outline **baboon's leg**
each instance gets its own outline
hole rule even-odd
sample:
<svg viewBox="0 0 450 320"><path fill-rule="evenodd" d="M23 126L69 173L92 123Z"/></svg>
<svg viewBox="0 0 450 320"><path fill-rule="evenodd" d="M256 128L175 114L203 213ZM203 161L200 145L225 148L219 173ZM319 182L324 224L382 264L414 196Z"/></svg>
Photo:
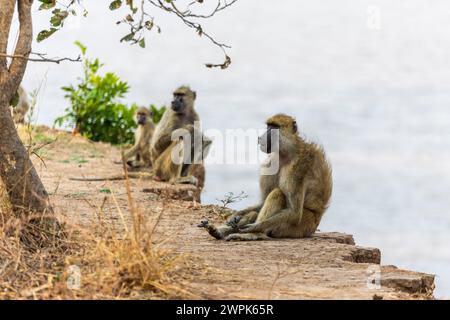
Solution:
<svg viewBox="0 0 450 320"><path fill-rule="evenodd" d="M256 223L259 223L270 218L272 216L282 210L286 208L286 198L281 189L277 188L272 190L266 199L264 204L256 219Z"/></svg>
<svg viewBox="0 0 450 320"><path fill-rule="evenodd" d="M309 237L316 231L320 221L320 218L317 218L316 214L312 211L308 209L304 208L300 225L293 226L289 228L279 226L279 228L275 227L270 231L270 236L274 238L302 238Z"/></svg>
<svg viewBox="0 0 450 320"><path fill-rule="evenodd" d="M246 224L257 222L255 223L261 222L269 218L280 211L286 208L286 199L280 188L276 188L269 194L262 208L259 213L251 212L243 217L239 223L239 227L245 227ZM224 240L231 241L239 241L267 240L271 238L263 233L232 233L227 236Z"/></svg>
<svg viewBox="0 0 450 320"><path fill-rule="evenodd" d="M205 227L210 235L219 240L223 239L228 235L232 233L237 232L237 230L232 227L225 224L223 225L217 226L213 225L209 225L205 226Z"/></svg>
<svg viewBox="0 0 450 320"><path fill-rule="evenodd" d="M258 212L254 211L252 211L242 216L238 223L238 227L241 228L248 224L253 223L255 222L258 216Z"/></svg>
<svg viewBox="0 0 450 320"><path fill-rule="evenodd" d="M219 226L212 225L206 222L199 226L206 228L209 234L215 238L220 240L225 238L231 234L236 234L240 228L250 223L255 222L257 217L258 213L253 211L248 213L244 216L236 216L232 217L225 223Z"/></svg>
<svg viewBox="0 0 450 320"><path fill-rule="evenodd" d="M191 184L197 186L199 182L197 178L193 176L187 176L185 177L181 177L177 179L176 179L175 183L180 184Z"/></svg>

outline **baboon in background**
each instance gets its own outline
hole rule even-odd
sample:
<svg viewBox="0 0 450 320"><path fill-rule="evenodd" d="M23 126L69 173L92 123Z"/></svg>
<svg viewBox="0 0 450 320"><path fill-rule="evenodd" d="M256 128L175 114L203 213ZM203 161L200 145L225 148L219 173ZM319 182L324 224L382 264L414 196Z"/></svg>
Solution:
<svg viewBox="0 0 450 320"><path fill-rule="evenodd" d="M212 142L209 138L205 137L201 131L193 125L189 124L173 132L173 137L179 137L179 140L172 141L170 145L158 158L155 162L153 168L153 172L156 180L167 181L173 183L181 183L192 184L202 189L204 185L205 173L203 162L207 155L211 146ZM174 158L176 156L183 161L181 162Z"/></svg>
<svg viewBox="0 0 450 320"><path fill-rule="evenodd" d="M273 160L277 151L279 155L279 169L277 175L260 175L261 203L256 206L238 212L230 218L226 224L218 227L208 224L207 220L202 221L199 227L205 227L212 236L218 239L233 240L255 240L275 238L299 238L311 236L317 229L323 215L329 205L332 192L332 172L331 167L326 158L323 148L314 143L308 142L299 136L296 121L291 117L283 114L279 114L267 119L267 132L259 138L260 147L262 151L269 154L269 160ZM278 130L279 141L272 141L271 136L272 130ZM278 150L272 147L278 143Z"/></svg>
<svg viewBox="0 0 450 320"><path fill-rule="evenodd" d="M203 190L205 178L205 170L203 162L207 155L211 146L212 142L209 138L205 137L199 128L189 124L174 131L172 137L177 139L172 141L168 148L163 152L153 164L152 172L147 172L129 173L127 177L132 178L154 179L158 181L163 181L180 184L192 184ZM125 175L121 174L108 177L96 177L92 178L76 177L69 178L70 180L79 181L94 181L121 180L125 179Z"/></svg>
<svg viewBox="0 0 450 320"><path fill-rule="evenodd" d="M152 114L150 110L144 107L137 108L135 115L135 120L138 126L135 132L135 139L134 146L126 152L124 154L124 159L130 167L134 168L145 167L151 167L152 164L150 154L150 147L151 139L153 135L155 127L152 118ZM122 161L116 161L116 163L122 163Z"/></svg>
<svg viewBox="0 0 450 320"><path fill-rule="evenodd" d="M30 108L30 104L28 99L27 94L22 85L20 85L18 90L19 100L17 105L13 107L12 106L12 111L14 122L19 124L23 124L25 121L25 117Z"/></svg>
<svg viewBox="0 0 450 320"><path fill-rule="evenodd" d="M182 86L174 91L173 98L170 109L166 110L160 121L156 127L151 143L151 150L150 148L152 162L154 163L159 156L171 145L172 132L189 124L193 124L200 119L194 109L194 103L196 99L196 93L186 86Z"/></svg>

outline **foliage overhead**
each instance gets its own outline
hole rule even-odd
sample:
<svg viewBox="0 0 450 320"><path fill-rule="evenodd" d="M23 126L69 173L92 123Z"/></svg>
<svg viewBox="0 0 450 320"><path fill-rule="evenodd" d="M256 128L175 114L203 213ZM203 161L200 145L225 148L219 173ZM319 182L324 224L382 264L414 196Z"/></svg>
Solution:
<svg viewBox="0 0 450 320"><path fill-rule="evenodd" d="M161 28L156 24L153 17L148 10L148 6L159 9L175 16L188 27L194 29L198 36L201 36L206 38L223 52L224 56L224 61L218 64L210 63L205 64L208 68L217 67L224 69L231 65L231 60L226 51L230 47L224 43L219 42L212 36L204 30L201 21L213 17L218 13L233 5L237 0L214 0L215 4L212 5L212 10L205 14L204 0L194 0L187 4L178 4L176 0L143 0L139 1L139 6L134 4L138 1L132 0L110 0L108 6L111 11L121 10L126 12L122 19L116 22L117 25L124 24L128 26L129 30L119 41L133 44L137 44L142 48L146 48L145 32L152 31L161 32ZM37 41L40 42L48 38L61 29L64 25L65 20L70 16L77 16L77 7L82 7L82 16L87 16L88 12L82 5L82 0L68 0L64 2L53 0L37 0L40 3L39 10L51 10L50 26L49 29L40 31L37 36Z"/></svg>

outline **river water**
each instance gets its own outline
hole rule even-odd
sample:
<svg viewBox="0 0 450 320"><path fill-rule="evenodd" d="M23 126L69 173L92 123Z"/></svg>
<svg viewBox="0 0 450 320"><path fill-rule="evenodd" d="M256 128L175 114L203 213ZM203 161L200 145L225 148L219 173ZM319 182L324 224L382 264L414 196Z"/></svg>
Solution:
<svg viewBox="0 0 450 320"><path fill-rule="evenodd" d="M60 56L77 56L74 40L81 40L88 48L88 55L107 63L103 70L115 72L132 86L126 102L169 104L171 91L180 84L188 84L198 92L197 108L206 130L216 129L223 133L228 129L262 129L266 118L281 111L296 117L303 135L324 145L334 169L334 190L333 201L320 226L321 231L340 231L353 234L358 244L381 248L383 263L437 274L436 297L450 297L450 198L450 43L448 39L450 3L446 1L330 0L315 1L287 0L282 2L242 0L233 7L205 24L205 29L218 39L234 46L229 52L234 62L228 70L210 70L203 67L203 62L221 62L221 53L204 38L200 38L174 18L155 12L163 33L147 36L147 49L120 44L118 40L127 31L113 24L122 13L106 14L106 3L85 3L90 13L87 18L71 20L64 29L42 44L35 44L34 50ZM39 98L38 123L50 124L68 106L59 87L75 82L81 71L80 64L68 63L57 65L30 63L24 82L29 91L43 83ZM203 203L215 203L227 193L244 191L250 197L232 206L241 208L258 200L258 164L209 164ZM35 31L48 27L48 17L35 9ZM256 141L251 139L248 150L256 150Z"/></svg>

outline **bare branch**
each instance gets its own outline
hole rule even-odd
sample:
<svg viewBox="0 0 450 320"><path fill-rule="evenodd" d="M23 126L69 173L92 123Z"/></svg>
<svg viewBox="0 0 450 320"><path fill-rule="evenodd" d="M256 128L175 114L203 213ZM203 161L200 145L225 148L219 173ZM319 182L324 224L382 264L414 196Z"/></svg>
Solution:
<svg viewBox="0 0 450 320"><path fill-rule="evenodd" d="M213 37L208 33L204 31L202 25L198 22L197 22L192 19L204 19L209 18L213 16L217 13L234 4L238 0L233 0L229 3L219 0L217 5L213 12L208 15L197 15L190 12L189 10L185 11L180 10L174 3L173 0L169 2L170 6L166 5L160 0L148 0L152 5L158 8L167 12L175 14L184 24L191 28L195 29L199 36L204 36L207 38L216 46L221 49L225 57L225 61L220 64L215 64L209 63L205 65L210 68L219 67L225 70L231 63L231 59L228 55L226 49L232 48L230 46L224 43L220 43Z"/></svg>
<svg viewBox="0 0 450 320"><path fill-rule="evenodd" d="M0 57L23 59L34 62L47 62L54 63L58 64L64 61L77 62L81 62L81 58L80 54L77 58L71 58L67 57L61 58L45 58L46 54L40 53L35 53L31 52L30 55L35 55L40 58L33 58L28 56L20 55L12 55L4 54L0 53Z"/></svg>
<svg viewBox="0 0 450 320"><path fill-rule="evenodd" d="M212 17L221 11L231 6L239 0L232 0L231 2L227 3L227 1L221 2L223 1L219 0L216 7L215 8L210 14L206 15L202 15L194 14L190 12L184 16L187 17L197 18L204 19L210 18ZM198 2L195 1L189 5L189 7L194 4Z"/></svg>

